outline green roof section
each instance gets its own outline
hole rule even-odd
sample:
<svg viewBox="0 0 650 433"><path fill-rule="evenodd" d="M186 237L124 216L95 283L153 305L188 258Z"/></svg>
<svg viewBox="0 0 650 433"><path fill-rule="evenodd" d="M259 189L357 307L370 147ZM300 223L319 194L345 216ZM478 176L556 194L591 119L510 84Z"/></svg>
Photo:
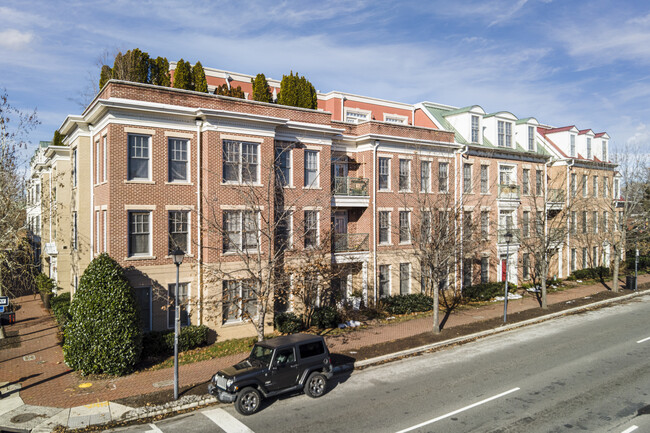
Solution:
<svg viewBox="0 0 650 433"><path fill-rule="evenodd" d="M442 128L450 132L454 133L456 142L463 145L471 145L475 147L479 147L493 149L508 149L494 145L488 138L483 137L483 144L472 143L468 142L446 119L448 115L459 114L468 112L477 105L452 110L431 106L424 104L424 106ZM514 148L507 150L513 150L517 152L545 156L551 156L550 152L546 149L542 143L536 140L536 152L529 152L516 141ZM504 111L501 112L488 114L483 116L483 118L489 118L501 113L505 113L514 114ZM534 117L529 117L525 119L520 119L515 123L519 124L525 123Z"/></svg>

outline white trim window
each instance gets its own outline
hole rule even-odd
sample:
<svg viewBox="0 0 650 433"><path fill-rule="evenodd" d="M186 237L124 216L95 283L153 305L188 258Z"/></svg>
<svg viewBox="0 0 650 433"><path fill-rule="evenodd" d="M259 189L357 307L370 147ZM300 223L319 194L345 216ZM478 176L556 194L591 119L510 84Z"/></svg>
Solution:
<svg viewBox="0 0 650 433"><path fill-rule="evenodd" d="M528 150L532 152L535 151L535 130L534 126L528 126Z"/></svg>
<svg viewBox="0 0 650 433"><path fill-rule="evenodd" d="M191 325L191 316L189 310L189 283L185 282L178 284L178 290L180 327ZM175 314L175 283L168 285L168 298L167 321L167 326L170 330L174 328Z"/></svg>
<svg viewBox="0 0 650 433"><path fill-rule="evenodd" d="M489 166L487 165L481 165L480 178L481 176L481 194L488 194L489 192Z"/></svg>
<svg viewBox="0 0 650 433"><path fill-rule="evenodd" d="M598 176L593 176L592 183L592 194L594 198L597 198L598 196Z"/></svg>
<svg viewBox="0 0 650 433"><path fill-rule="evenodd" d="M464 163L463 166L463 189L464 193L472 193L473 189L472 180L472 164L468 163Z"/></svg>
<svg viewBox="0 0 650 433"><path fill-rule="evenodd" d="M483 284L489 282L489 258L487 257L481 257L480 281Z"/></svg>
<svg viewBox="0 0 650 433"><path fill-rule="evenodd" d="M575 173L571 173L570 178L570 185L571 197L575 197L577 192L577 178Z"/></svg>
<svg viewBox="0 0 650 433"><path fill-rule="evenodd" d="M586 156L587 159L592 159L592 141L590 137L587 137L586 152L587 153Z"/></svg>
<svg viewBox="0 0 650 433"><path fill-rule="evenodd" d="M100 167L101 163L100 154L100 142L98 139L95 143L95 156L94 154L95 162L95 172L93 178L95 184L99 184L100 182ZM130 142L130 134L129 136L129 144ZM129 171L129 175L130 177L130 173ZM130 150L130 145L129 148Z"/></svg>
<svg viewBox="0 0 650 433"><path fill-rule="evenodd" d="M384 157L378 157L378 189L381 191L390 191L390 158Z"/></svg>
<svg viewBox="0 0 650 433"><path fill-rule="evenodd" d="M479 143L479 116L475 115L471 115L471 142L474 143Z"/></svg>
<svg viewBox="0 0 650 433"><path fill-rule="evenodd" d="M136 304L139 310L139 314L141 327L143 331L148 332L152 330L152 310L151 287L136 287L134 289Z"/></svg>
<svg viewBox="0 0 650 433"><path fill-rule="evenodd" d="M512 147L512 123L504 121L498 121L498 147Z"/></svg>
<svg viewBox="0 0 650 433"><path fill-rule="evenodd" d="M420 179L421 187L421 192L431 192L431 161L421 161Z"/></svg>
<svg viewBox="0 0 650 433"><path fill-rule="evenodd" d="M304 150L304 187L309 188L319 188L319 151L313 150Z"/></svg>
<svg viewBox="0 0 650 433"><path fill-rule="evenodd" d="M258 230L258 223L259 213L251 210L227 210L223 212L223 229L224 233L223 240L223 253L234 252L244 252L257 249L259 241Z"/></svg>
<svg viewBox="0 0 650 433"><path fill-rule="evenodd" d="M481 220L480 224L481 230L481 240L487 240L489 235L489 212L487 211L481 211Z"/></svg>
<svg viewBox="0 0 650 433"><path fill-rule="evenodd" d="M400 263L400 295L408 295L410 292L410 283L411 277L410 279L411 274L410 269L410 263Z"/></svg>
<svg viewBox="0 0 650 433"><path fill-rule="evenodd" d="M438 180L439 192L448 192L449 188L449 162L439 162L438 167Z"/></svg>
<svg viewBox="0 0 650 433"><path fill-rule="evenodd" d="M255 282L250 279L242 279L240 280L223 280L222 284L222 323L243 321L251 318L256 317L258 300L255 288Z"/></svg>
<svg viewBox="0 0 650 433"><path fill-rule="evenodd" d="M515 166L511 165L499 165L499 183L502 185L516 185Z"/></svg>
<svg viewBox="0 0 650 433"><path fill-rule="evenodd" d="M96 210L98 211L95 211L95 244L94 249L97 254L101 251L100 246L100 211Z"/></svg>
<svg viewBox="0 0 650 433"><path fill-rule="evenodd" d="M608 198L609 196L609 178L604 176L603 179L603 189L602 194L604 198Z"/></svg>
<svg viewBox="0 0 650 433"><path fill-rule="evenodd" d="M78 214L75 210L72 213L73 222L72 233L72 249L76 251L78 248Z"/></svg>
<svg viewBox="0 0 650 433"><path fill-rule="evenodd" d="M129 219L129 230L128 234L129 240L129 256L151 256L151 243L152 239L151 232L151 211L131 211L128 213Z"/></svg>
<svg viewBox="0 0 650 433"><path fill-rule="evenodd" d="M522 194L525 195L529 195L530 193L530 169L523 169L522 172Z"/></svg>
<svg viewBox="0 0 650 433"><path fill-rule="evenodd" d="M379 245L387 245L391 243L390 230L391 226L390 221L391 211L379 211Z"/></svg>
<svg viewBox="0 0 650 433"><path fill-rule="evenodd" d="M399 211L399 240L400 244L407 244L411 242L410 221L411 215L411 211Z"/></svg>
<svg viewBox="0 0 650 433"><path fill-rule="evenodd" d="M582 176L582 195L583 197L587 197L588 195L588 175L584 174Z"/></svg>
<svg viewBox="0 0 650 433"><path fill-rule="evenodd" d="M283 187L290 187L293 185L292 178L292 150L288 148L275 147L275 162L276 182Z"/></svg>
<svg viewBox="0 0 650 433"><path fill-rule="evenodd" d="M577 212L575 211L571 211L570 216L570 233L572 234L576 234L577 232Z"/></svg>
<svg viewBox="0 0 650 433"><path fill-rule="evenodd" d="M577 267L577 252L575 248L573 248L572 250L571 248L570 261L570 266L571 272L572 272L576 271Z"/></svg>
<svg viewBox="0 0 650 433"><path fill-rule="evenodd" d="M314 248L318 246L319 232L319 212L316 210L304 210L304 248Z"/></svg>
<svg viewBox="0 0 650 433"><path fill-rule="evenodd" d="M411 161L407 159L399 159L399 192L406 192L410 191L410 165Z"/></svg>
<svg viewBox="0 0 650 433"><path fill-rule="evenodd" d="M102 212L103 216L103 227L102 225L103 232L102 252L107 252L107 222L108 224L107 217L107 210L103 210Z"/></svg>
<svg viewBox="0 0 650 433"><path fill-rule="evenodd" d="M387 297L385 296L390 296L390 265L386 264L382 264L384 265L379 265L379 274L378 278L379 282L379 292L378 294L380 298Z"/></svg>
<svg viewBox="0 0 650 433"><path fill-rule="evenodd" d="M609 215L608 211L603 211L603 230L604 232L608 232L609 228Z"/></svg>
<svg viewBox="0 0 650 433"><path fill-rule="evenodd" d="M223 172L222 181L225 183L258 183L259 177L259 143L254 143L241 141L227 140L223 140Z"/></svg>
<svg viewBox="0 0 650 433"><path fill-rule="evenodd" d="M370 116L371 112L364 110L357 110L345 108L345 123L354 123L358 124L370 120Z"/></svg>
<svg viewBox="0 0 650 433"><path fill-rule="evenodd" d="M576 156L576 136L572 134L570 136L570 157L575 158Z"/></svg>
<svg viewBox="0 0 650 433"><path fill-rule="evenodd" d="M168 248L169 254L178 247L187 254L189 254L189 248L190 244L189 239L189 212L187 211L174 210L168 212L169 236Z"/></svg>
<svg viewBox="0 0 650 433"><path fill-rule="evenodd" d="M189 140L176 138L168 138L168 182L189 182Z"/></svg>
<svg viewBox="0 0 650 433"><path fill-rule="evenodd" d="M599 225L598 216L598 211L594 210L593 212L592 210L592 220L591 224L593 228L593 232L596 233L598 233L598 223Z"/></svg>
<svg viewBox="0 0 650 433"><path fill-rule="evenodd" d="M388 123L399 124L408 124L408 116L403 116L401 115L384 113L384 121Z"/></svg>
<svg viewBox="0 0 650 433"><path fill-rule="evenodd" d="M128 180L151 180L151 159L150 155L151 141L151 137L147 135L128 134ZM97 148L99 152L99 142L97 142ZM100 178L98 173L96 178ZM97 164L99 166L99 160ZM99 168L96 170L99 172Z"/></svg>
<svg viewBox="0 0 650 433"><path fill-rule="evenodd" d="M542 170L537 169L536 172L536 179L535 183L536 193L537 196L542 196L543 194L543 174Z"/></svg>
<svg viewBox="0 0 650 433"><path fill-rule="evenodd" d="M107 137L108 136L104 135L102 140L103 142L103 155L102 176L102 181L105 182L107 181L107 161L108 157L107 150Z"/></svg>
<svg viewBox="0 0 650 433"><path fill-rule="evenodd" d="M588 268L588 251L587 247L583 247L582 250L582 269Z"/></svg>
<svg viewBox="0 0 650 433"><path fill-rule="evenodd" d="M288 210L279 216L275 229L275 245L278 250L286 250L292 248L293 244L293 212Z"/></svg>
<svg viewBox="0 0 650 433"><path fill-rule="evenodd" d="M72 181L73 187L77 187L78 181L78 157L77 148L76 148L72 150Z"/></svg>
<svg viewBox="0 0 650 433"><path fill-rule="evenodd" d="M603 161L607 162L608 160L608 154L607 141L603 140L602 143L602 155Z"/></svg>

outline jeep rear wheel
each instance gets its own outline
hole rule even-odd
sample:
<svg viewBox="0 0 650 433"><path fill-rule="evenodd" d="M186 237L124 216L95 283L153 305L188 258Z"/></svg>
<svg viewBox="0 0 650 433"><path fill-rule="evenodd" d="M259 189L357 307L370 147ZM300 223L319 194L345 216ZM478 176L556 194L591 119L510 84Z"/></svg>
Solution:
<svg viewBox="0 0 650 433"><path fill-rule="evenodd" d="M251 387L247 387L240 391L237 396L235 403L235 407L238 412L243 415L249 415L253 414L258 410L260 405L261 399L260 393L255 389Z"/></svg>
<svg viewBox="0 0 650 433"><path fill-rule="evenodd" d="M317 398L321 396L325 393L326 387L326 380L325 376L320 373L314 372L308 378L305 384L304 389L305 394L313 398Z"/></svg>

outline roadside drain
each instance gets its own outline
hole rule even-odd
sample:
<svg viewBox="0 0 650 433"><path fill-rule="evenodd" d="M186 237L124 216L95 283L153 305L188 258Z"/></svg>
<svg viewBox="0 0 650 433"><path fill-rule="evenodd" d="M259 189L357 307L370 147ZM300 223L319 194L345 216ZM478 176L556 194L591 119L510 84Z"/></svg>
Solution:
<svg viewBox="0 0 650 433"><path fill-rule="evenodd" d="M15 424L19 424L31 421L36 418L39 417L45 418L47 416L43 414L29 413L24 413L15 416L11 418L10 422Z"/></svg>

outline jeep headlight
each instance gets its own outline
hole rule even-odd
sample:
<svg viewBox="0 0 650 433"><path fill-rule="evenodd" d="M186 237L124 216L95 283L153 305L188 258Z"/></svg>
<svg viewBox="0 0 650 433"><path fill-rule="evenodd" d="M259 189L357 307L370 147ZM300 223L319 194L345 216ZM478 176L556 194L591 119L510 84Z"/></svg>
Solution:
<svg viewBox="0 0 650 433"><path fill-rule="evenodd" d="M226 387L229 388L231 387L234 382L235 381L231 378L232 379L228 379L226 383Z"/></svg>

